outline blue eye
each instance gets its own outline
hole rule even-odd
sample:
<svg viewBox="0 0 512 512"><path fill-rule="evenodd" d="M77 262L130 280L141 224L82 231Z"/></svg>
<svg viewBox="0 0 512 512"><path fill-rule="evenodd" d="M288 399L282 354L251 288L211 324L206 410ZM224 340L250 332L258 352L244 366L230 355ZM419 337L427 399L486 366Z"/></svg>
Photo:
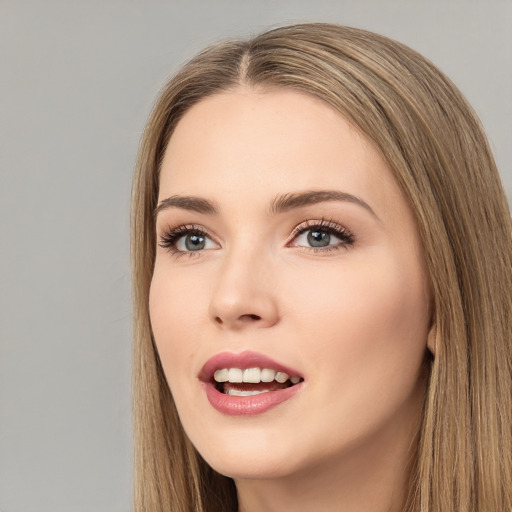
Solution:
<svg viewBox="0 0 512 512"><path fill-rule="evenodd" d="M292 245L317 250L333 250L352 245L354 241L353 235L345 228L330 221L321 220L323 221L309 221L298 226L294 231L294 239Z"/></svg>
<svg viewBox="0 0 512 512"><path fill-rule="evenodd" d="M338 243L342 241L337 237L324 230L315 230L309 230L302 233L297 239L297 245L306 245L305 243L303 244L299 243L299 241L303 240L311 247L326 247L332 244L330 243L333 242Z"/></svg>
<svg viewBox="0 0 512 512"><path fill-rule="evenodd" d="M212 244L211 241L205 234L192 232L188 234L183 235L176 240L175 245L177 250L182 251L197 251L210 248Z"/></svg>
<svg viewBox="0 0 512 512"><path fill-rule="evenodd" d="M331 221L322 220L318 221L306 221L295 228L292 234L292 241L288 246L298 247L316 252L324 252L346 248L354 244L354 237L347 229ZM219 245L199 226L191 225L182 225L162 235L159 243L160 247L166 249L173 255L177 257L185 255L192 256L198 256L203 250L218 249Z"/></svg>
<svg viewBox="0 0 512 512"><path fill-rule="evenodd" d="M203 250L218 248L218 246L203 230L191 225L189 226L180 226L177 228L170 231L162 236L159 245L164 248L175 254L182 253L186 253L199 252Z"/></svg>

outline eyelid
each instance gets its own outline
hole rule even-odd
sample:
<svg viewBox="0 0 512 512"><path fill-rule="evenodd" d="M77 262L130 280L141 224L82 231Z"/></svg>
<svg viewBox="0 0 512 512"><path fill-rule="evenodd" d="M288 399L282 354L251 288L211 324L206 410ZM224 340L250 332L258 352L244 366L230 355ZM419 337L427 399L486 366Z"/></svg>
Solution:
<svg viewBox="0 0 512 512"><path fill-rule="evenodd" d="M316 228L327 231L329 231L348 241L353 242L354 237L351 231L345 227L333 221L332 219L328 220L322 218L319 220L307 220L301 223L294 228L290 236L289 242L287 242L287 245L294 240L300 235L309 230Z"/></svg>
<svg viewBox="0 0 512 512"><path fill-rule="evenodd" d="M220 245L215 236L210 233L204 226L196 224L185 224L163 230L162 233L158 235L159 240L158 245L172 254L177 256L184 255L199 255L203 250L195 251L188 251L178 250L175 246L178 240L184 236L194 233L204 236L212 241L217 245Z"/></svg>
<svg viewBox="0 0 512 512"><path fill-rule="evenodd" d="M293 229L288 240L285 245L287 247L294 247L304 251L322 253L346 248L354 243L354 236L348 229L332 220L327 220L323 218L319 220L307 220L302 222ZM201 225L195 224L183 224L173 228L169 228L159 235L159 241L158 245L169 252L173 257L180 257L186 255L190 257L199 256L206 251L212 250L212 248L205 248L194 251L177 249L176 244L183 237L194 233L209 239L220 248L220 245L215 236L210 233L208 229ZM296 240L299 236L314 229L330 233L340 240L338 244L317 247L302 245L292 245L292 242Z"/></svg>

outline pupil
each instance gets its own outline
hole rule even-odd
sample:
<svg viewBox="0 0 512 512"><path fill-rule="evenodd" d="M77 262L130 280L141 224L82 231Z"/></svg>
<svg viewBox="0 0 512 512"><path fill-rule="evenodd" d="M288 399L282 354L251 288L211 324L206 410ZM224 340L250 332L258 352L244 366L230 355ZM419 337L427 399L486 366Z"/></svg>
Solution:
<svg viewBox="0 0 512 512"><path fill-rule="evenodd" d="M324 247L330 244L330 234L325 232L319 231L312 231L307 235L308 242L311 246L316 247Z"/></svg>
<svg viewBox="0 0 512 512"><path fill-rule="evenodd" d="M193 251L203 249L205 245L205 239L204 237L200 235L196 235L192 234L185 238L185 245L187 249Z"/></svg>

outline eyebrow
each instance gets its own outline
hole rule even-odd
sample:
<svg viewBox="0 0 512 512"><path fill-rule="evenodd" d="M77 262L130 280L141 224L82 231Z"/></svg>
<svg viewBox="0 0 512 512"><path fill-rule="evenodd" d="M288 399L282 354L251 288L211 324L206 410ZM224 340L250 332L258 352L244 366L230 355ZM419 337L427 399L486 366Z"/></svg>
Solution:
<svg viewBox="0 0 512 512"><path fill-rule="evenodd" d="M378 220L380 220L371 207L363 200L351 194L336 190L322 190L318 191L307 191L277 195L271 202L269 208L269 214L273 216L282 213L295 209L323 202L338 201L349 202L361 206L369 212ZM154 212L155 218L161 211L171 208L179 208L205 214L215 215L219 213L220 209L217 203L203 198L192 196L183 196L175 195L161 201L156 208Z"/></svg>

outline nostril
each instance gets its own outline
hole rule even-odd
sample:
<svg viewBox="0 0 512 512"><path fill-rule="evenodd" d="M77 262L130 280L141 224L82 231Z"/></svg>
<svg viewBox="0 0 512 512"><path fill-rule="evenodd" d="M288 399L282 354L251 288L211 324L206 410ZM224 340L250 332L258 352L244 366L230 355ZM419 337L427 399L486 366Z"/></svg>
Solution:
<svg viewBox="0 0 512 512"><path fill-rule="evenodd" d="M261 317L257 315L253 314L245 314L240 317L240 320L261 320Z"/></svg>
<svg viewBox="0 0 512 512"><path fill-rule="evenodd" d="M243 314L238 317L235 322L240 323L248 323L256 321L261 321L262 317L258 315L254 314ZM219 325L224 325L226 321L226 319L222 319L221 317L217 316L214 317L214 322ZM230 323L230 321L228 318L228 323Z"/></svg>

